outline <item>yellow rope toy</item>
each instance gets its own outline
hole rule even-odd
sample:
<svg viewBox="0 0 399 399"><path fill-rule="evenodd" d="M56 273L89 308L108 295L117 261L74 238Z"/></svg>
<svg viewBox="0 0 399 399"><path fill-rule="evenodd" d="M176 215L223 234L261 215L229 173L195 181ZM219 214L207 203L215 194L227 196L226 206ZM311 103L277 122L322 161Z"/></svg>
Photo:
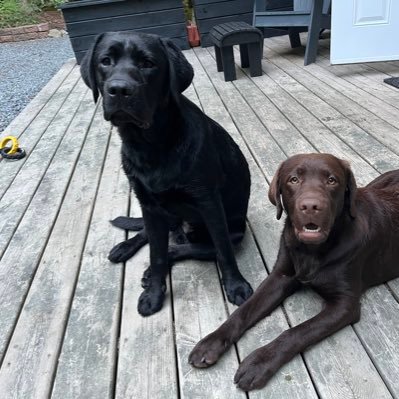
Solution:
<svg viewBox="0 0 399 399"><path fill-rule="evenodd" d="M3 158L8 159L19 159L23 158L26 154L24 150L19 147L19 144L17 138L13 136L5 136L0 142L0 154ZM11 147L7 147L6 145L11 142Z"/></svg>

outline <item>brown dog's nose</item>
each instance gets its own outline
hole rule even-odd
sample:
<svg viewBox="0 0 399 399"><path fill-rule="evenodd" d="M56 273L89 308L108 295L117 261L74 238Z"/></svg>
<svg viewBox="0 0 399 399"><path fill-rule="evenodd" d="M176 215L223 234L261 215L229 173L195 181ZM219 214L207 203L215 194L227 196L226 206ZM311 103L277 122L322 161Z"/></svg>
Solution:
<svg viewBox="0 0 399 399"><path fill-rule="evenodd" d="M322 203L319 199L312 197L314 198L306 198L301 200L299 204L299 210L305 213L315 213L322 210L323 206L322 207Z"/></svg>
<svg viewBox="0 0 399 399"><path fill-rule="evenodd" d="M132 87L126 82L122 80L115 80L111 82L110 82L107 88L107 93L112 97L128 97L132 96L134 91Z"/></svg>

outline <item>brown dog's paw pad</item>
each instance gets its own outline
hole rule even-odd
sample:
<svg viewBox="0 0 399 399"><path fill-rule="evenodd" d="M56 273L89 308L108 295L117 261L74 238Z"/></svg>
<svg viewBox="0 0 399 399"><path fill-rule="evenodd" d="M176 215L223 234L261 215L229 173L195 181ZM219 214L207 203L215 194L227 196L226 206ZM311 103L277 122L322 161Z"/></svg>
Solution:
<svg viewBox="0 0 399 399"><path fill-rule="evenodd" d="M195 367L200 368L206 368L216 363L218 359L218 356L210 351L206 351L205 353L200 353L203 351L199 350L196 352L195 350L190 354L189 359L189 363Z"/></svg>
<svg viewBox="0 0 399 399"><path fill-rule="evenodd" d="M242 368L241 366L238 370L234 378L234 383L241 389L245 391L249 391L255 389L259 389L265 386L267 382L270 377L268 378L262 373L261 366L257 365L251 365L253 366Z"/></svg>
<svg viewBox="0 0 399 399"><path fill-rule="evenodd" d="M216 333L212 333L199 342L195 347L190 354L188 359L189 363L195 367L201 368L205 368L210 366L216 363L224 352L231 346L227 340L219 337Z"/></svg>
<svg viewBox="0 0 399 399"><path fill-rule="evenodd" d="M255 389L260 389L264 387L279 367L273 364L273 361L268 357L264 358L258 354L263 350L261 349L254 352L244 359L240 365L234 377L234 382L241 390L248 391Z"/></svg>

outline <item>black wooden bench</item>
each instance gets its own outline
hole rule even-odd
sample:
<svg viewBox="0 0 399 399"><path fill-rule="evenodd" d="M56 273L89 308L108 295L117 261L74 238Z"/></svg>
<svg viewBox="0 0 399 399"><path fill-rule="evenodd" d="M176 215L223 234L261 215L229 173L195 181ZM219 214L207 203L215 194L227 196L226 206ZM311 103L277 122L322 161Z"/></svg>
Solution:
<svg viewBox="0 0 399 399"><path fill-rule="evenodd" d="M209 35L215 49L217 68L219 72L224 71L224 75L225 81L231 81L236 79L235 67L233 49L233 45L240 45L241 66L245 68L249 67L251 76L253 77L262 75L261 61L263 49L263 35L261 31L244 22L228 22L213 27Z"/></svg>

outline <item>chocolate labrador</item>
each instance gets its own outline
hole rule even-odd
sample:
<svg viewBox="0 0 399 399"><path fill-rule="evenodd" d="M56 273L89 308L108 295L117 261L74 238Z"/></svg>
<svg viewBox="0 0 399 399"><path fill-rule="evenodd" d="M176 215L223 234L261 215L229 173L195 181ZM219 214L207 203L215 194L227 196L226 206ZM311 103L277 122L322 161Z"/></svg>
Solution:
<svg viewBox="0 0 399 399"><path fill-rule="evenodd" d="M362 292L370 286L377 285L399 276L399 170L385 173L363 188L357 188L354 176L347 162L328 154L301 154L292 157L281 164L272 181L269 192L269 199L277 207L277 220L285 210L287 215L276 263L271 273L262 283L251 298L240 307L215 331L200 341L190 354L189 362L196 367L207 367L215 363L224 352L243 335L245 331L269 314L286 298L302 286L309 286L319 293L326 303L323 310L314 317L284 332L275 340L251 353L240 365L233 381L245 391L263 387L278 369L300 352L349 324L357 322L360 316L360 299Z"/></svg>
<svg viewBox="0 0 399 399"><path fill-rule="evenodd" d="M122 165L142 208L143 219L123 217L113 220L115 226L139 232L136 236L119 244L112 249L108 259L114 262L126 261L148 242L150 246L150 266L144 274L143 281L144 291L139 298L138 311L144 316L152 315L162 307L166 291L165 278L169 269L169 262L188 258L203 259L217 259L221 270L224 287L229 301L237 305L242 304L252 293L251 287L241 274L237 266L232 245L240 242L244 235L250 188L250 176L247 163L238 146L223 128L207 116L194 104L181 94L193 80L193 70L181 51L173 42L155 35L137 33L116 32L99 35L82 61L81 72L85 83L91 88L95 102L102 94L104 117L117 127L122 140ZM169 245L168 239L170 230L175 231L180 245ZM181 227L184 220L185 231Z"/></svg>

